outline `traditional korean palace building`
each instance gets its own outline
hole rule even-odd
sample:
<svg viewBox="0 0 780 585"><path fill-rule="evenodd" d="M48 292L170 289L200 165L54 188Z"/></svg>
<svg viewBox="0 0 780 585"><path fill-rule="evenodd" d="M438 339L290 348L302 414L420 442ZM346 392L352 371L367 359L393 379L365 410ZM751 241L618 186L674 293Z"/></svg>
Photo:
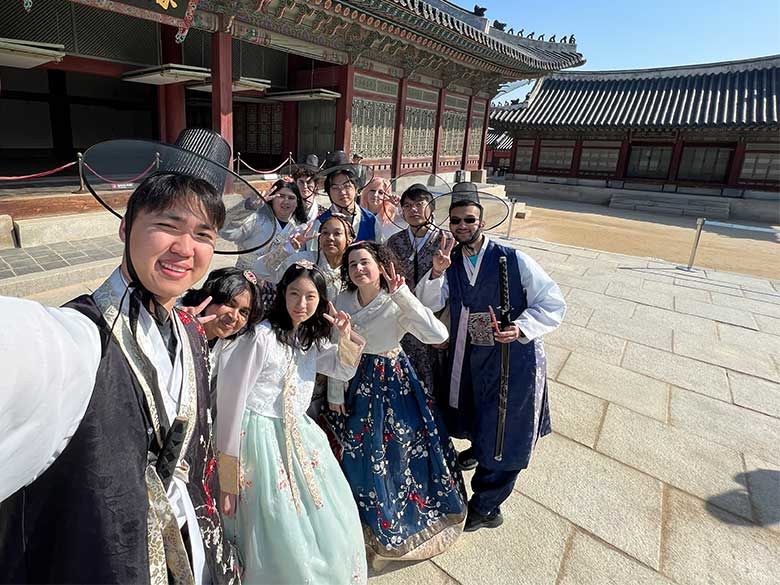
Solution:
<svg viewBox="0 0 780 585"><path fill-rule="evenodd" d="M514 190L597 202L635 209L657 206L667 212L701 214L707 205L709 215L780 221L780 55L749 60L645 70L556 73L539 80L525 101L494 108L490 121L495 144L505 149L507 139L511 139L507 178L515 181Z"/></svg>
<svg viewBox="0 0 780 585"><path fill-rule="evenodd" d="M185 125L217 128L250 165L267 169L284 160L289 151L298 159L309 153L325 154L337 148L360 152L380 174L397 176L414 168L446 174L483 169L490 102L501 84L518 79L536 78L585 63L572 37L536 39L504 31L504 25L441 0L4 0L0 21L0 168L18 173L64 162L98 141L120 136L172 141Z"/></svg>

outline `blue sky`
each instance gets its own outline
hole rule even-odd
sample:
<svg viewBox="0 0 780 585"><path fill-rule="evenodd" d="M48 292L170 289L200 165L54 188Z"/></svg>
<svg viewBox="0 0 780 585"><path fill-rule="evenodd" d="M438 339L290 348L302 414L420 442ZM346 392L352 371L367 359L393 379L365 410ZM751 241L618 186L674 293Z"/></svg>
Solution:
<svg viewBox="0 0 780 585"><path fill-rule="evenodd" d="M579 50L588 61L580 70L601 70L646 68L741 59L780 53L780 0L484 0L476 3L487 8L486 17L508 23L506 28L525 29L526 34L532 31L557 36L575 34ZM458 5L468 9L473 8L474 1L456 0Z"/></svg>

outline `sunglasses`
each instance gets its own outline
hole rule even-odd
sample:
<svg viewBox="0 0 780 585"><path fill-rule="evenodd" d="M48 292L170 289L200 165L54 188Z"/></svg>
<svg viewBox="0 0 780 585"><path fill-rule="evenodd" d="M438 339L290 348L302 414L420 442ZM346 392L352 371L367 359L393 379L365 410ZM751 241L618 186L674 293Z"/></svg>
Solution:
<svg viewBox="0 0 780 585"><path fill-rule="evenodd" d="M449 222L452 225L458 225L462 222L466 224L473 224L480 220L475 217L457 218L459 217L450 217Z"/></svg>

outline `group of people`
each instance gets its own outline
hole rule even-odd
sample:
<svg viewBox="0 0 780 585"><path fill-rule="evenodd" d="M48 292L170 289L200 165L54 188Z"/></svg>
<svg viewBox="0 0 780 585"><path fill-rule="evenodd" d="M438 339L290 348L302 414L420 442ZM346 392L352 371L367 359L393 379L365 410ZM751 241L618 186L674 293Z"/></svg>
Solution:
<svg viewBox="0 0 780 585"><path fill-rule="evenodd" d="M559 288L533 259L488 238L481 195L473 183L458 183L437 211L437 197L423 184L412 184L396 199L388 182L338 151L320 168L315 158L295 167L267 191L226 210L221 198L226 183L237 179L206 145L223 139L208 130L186 130L177 142L182 157L143 181L131 195L119 231L125 247L122 263L99 289L56 309L16 298L0 298L0 360L7 375L0 396L0 519L0 579L4 582L90 582L326 584L366 583L368 562L427 559L446 550L462 533L501 525L501 504L510 496L519 472L527 467L537 439L550 432L542 336L559 326L566 308ZM200 288L194 286L207 272L219 237L234 241L240 253L235 267L213 270ZM325 209L315 201L321 183L332 204ZM468 439L472 446L458 455L451 437ZM468 499L462 471L475 468ZM498 438L495 423L503 411L506 431ZM449 231L437 227L436 214L446 214ZM507 263L503 283L498 265Z"/></svg>

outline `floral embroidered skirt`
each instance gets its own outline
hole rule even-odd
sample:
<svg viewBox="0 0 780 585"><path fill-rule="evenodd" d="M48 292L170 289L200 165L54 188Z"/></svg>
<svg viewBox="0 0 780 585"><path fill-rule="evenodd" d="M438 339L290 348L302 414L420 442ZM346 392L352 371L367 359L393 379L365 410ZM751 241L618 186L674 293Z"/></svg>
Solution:
<svg viewBox="0 0 780 585"><path fill-rule="evenodd" d="M391 357L365 354L345 396L347 417L329 411L328 419L342 447L342 467L357 502L367 546L376 557L391 560L418 560L432 557L444 551L460 535L467 508L463 479L455 464L456 452L439 418L433 399L417 377L405 354L400 352Z"/></svg>
<svg viewBox="0 0 780 585"><path fill-rule="evenodd" d="M247 410L243 417L240 453L240 493L237 513L234 518L225 517L225 533L237 546L243 562L243 583L268 585L295 584L330 585L365 584L367 580L365 550L359 517L350 489L322 431L308 416L302 415L297 420L306 461L293 457L293 477L300 495L300 512L296 511L286 465L285 437L282 419L267 417ZM311 469L322 500L322 507L318 508L309 492L301 464Z"/></svg>

